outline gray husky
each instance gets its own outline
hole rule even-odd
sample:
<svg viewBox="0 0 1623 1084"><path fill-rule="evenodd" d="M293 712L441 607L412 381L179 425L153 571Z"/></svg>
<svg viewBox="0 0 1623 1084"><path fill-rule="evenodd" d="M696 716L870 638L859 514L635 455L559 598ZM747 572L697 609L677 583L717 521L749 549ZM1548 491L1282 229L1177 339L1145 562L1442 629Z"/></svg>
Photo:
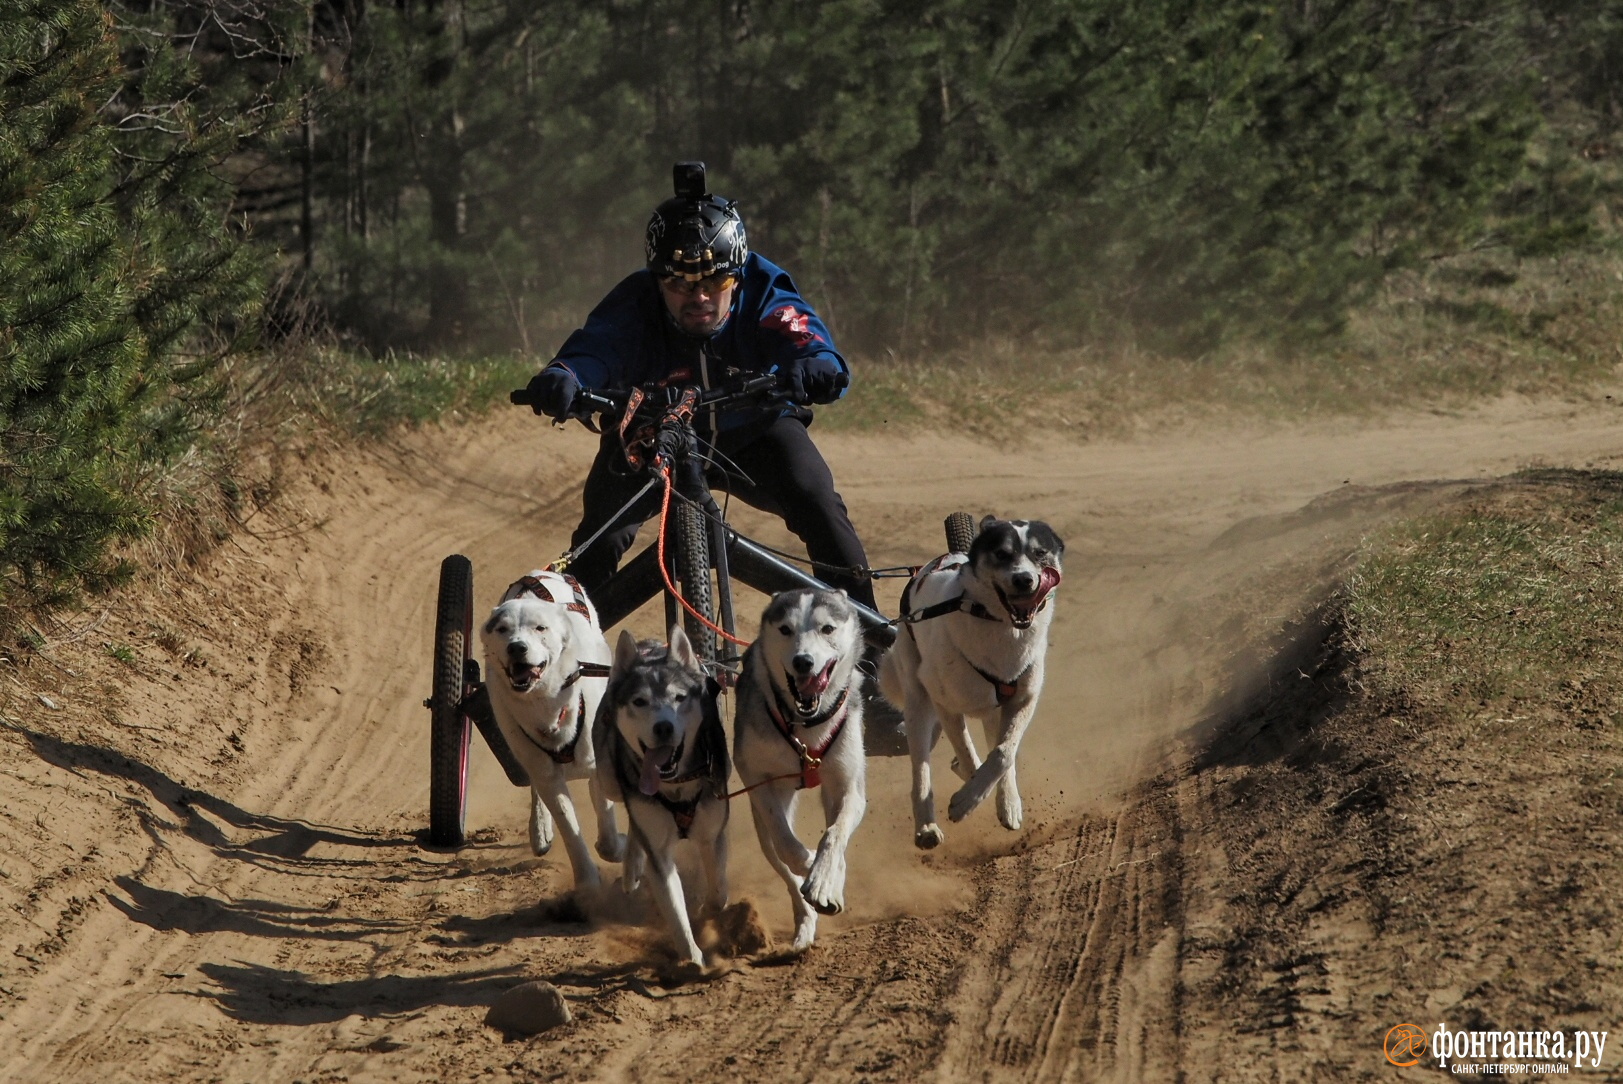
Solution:
<svg viewBox="0 0 1623 1084"><path fill-rule="evenodd" d="M625 802L630 829L622 877L627 894L637 889L645 861L651 866L650 889L686 963L702 969L705 961L694 937L676 861L678 841L689 838L696 844L707 883L703 911L718 915L726 903L726 862L727 780L730 773L725 734L717 705L718 686L705 675L693 647L680 626L672 626L668 646L654 640L639 642L626 630L617 641L608 687L593 728L600 788L612 799Z"/></svg>
<svg viewBox="0 0 1623 1084"><path fill-rule="evenodd" d="M745 656L735 719L734 754L741 781L749 791L753 820L765 857L789 886L796 927L793 950L805 950L814 940L817 912L833 914L843 910L847 846L866 809L860 661L863 645L857 613L843 591L801 589L776 595L763 613L759 634ZM793 833L793 811L800 790L819 787L827 825L814 855Z"/></svg>
<svg viewBox="0 0 1623 1084"><path fill-rule="evenodd" d="M902 705L912 761L916 846L927 849L937 846L945 837L936 821L929 755L942 728L957 754L953 766L965 782L949 801L949 818L957 823L997 789L999 821L1009 830L1018 830L1023 814L1014 771L1018 745L1033 716L1044 681L1045 655L1053 612L1051 591L1060 583L1064 544L1047 524L1037 521L1006 521L987 516L967 555L949 554L930 562L909 583L902 597L903 630L881 665L881 689L890 702ZM984 762L979 758L964 717L981 718L989 750Z"/></svg>

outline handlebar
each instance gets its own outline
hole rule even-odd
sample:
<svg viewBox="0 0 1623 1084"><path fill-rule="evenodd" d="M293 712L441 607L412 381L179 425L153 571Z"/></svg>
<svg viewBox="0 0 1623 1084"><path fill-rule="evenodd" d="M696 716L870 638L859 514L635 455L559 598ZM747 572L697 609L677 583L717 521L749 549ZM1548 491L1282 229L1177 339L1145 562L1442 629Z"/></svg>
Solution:
<svg viewBox="0 0 1623 1084"><path fill-rule="evenodd" d="M782 374L764 374L735 383L701 391L695 403L702 408L731 400L741 400L758 396L765 392L784 390ZM631 392L617 389L591 389L581 388L576 394L571 416L580 417L590 414L621 414L629 400ZM515 405L530 406L534 403L526 387L510 391L509 402ZM841 372L836 378L836 387L843 389L849 386L849 374ZM644 385L644 390L650 392L666 390L661 385Z"/></svg>

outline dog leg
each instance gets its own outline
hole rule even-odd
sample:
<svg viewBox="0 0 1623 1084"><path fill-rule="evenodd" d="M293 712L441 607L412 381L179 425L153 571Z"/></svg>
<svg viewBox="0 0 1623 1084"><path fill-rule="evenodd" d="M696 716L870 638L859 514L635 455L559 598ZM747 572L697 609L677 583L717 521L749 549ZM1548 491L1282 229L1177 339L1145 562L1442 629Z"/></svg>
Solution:
<svg viewBox="0 0 1623 1084"><path fill-rule="evenodd" d="M628 833L626 848L622 869L621 886L623 894L629 898L634 896L640 887L645 867L645 852L639 843L634 833Z"/></svg>
<svg viewBox="0 0 1623 1084"><path fill-rule="evenodd" d="M984 801L1012 768L1020 739L1035 710L1035 701L1031 700L1017 707L1012 703L1004 706L1002 716L1004 725L1001 739L992 749L968 782L951 798L949 805L949 818L956 823Z"/></svg>
<svg viewBox="0 0 1623 1084"><path fill-rule="evenodd" d="M935 818L934 796L931 778L930 755L938 735L938 723L934 708L923 691L915 685L909 692L905 713L906 727L912 766L912 794L915 822L915 845L921 849L933 849L943 841L944 835Z"/></svg>
<svg viewBox="0 0 1623 1084"><path fill-rule="evenodd" d="M846 877L846 849L855 830L865 814L865 783L859 763L858 774L847 781L844 787L837 788L833 780L825 780L823 802L828 825L820 840L816 855L801 891L812 907L822 914L836 914L844 909L843 893Z"/></svg>
<svg viewBox="0 0 1623 1084"><path fill-rule="evenodd" d="M791 781L777 781L751 792L752 803L758 794L761 801L768 806L771 815L766 819L777 857L801 879L809 873L814 854L795 836L793 828L794 810L799 792Z"/></svg>
<svg viewBox="0 0 1623 1084"><path fill-rule="evenodd" d="M1016 763L1011 760L996 790L998 820L1007 830L1016 831L1021 827L1023 808L1016 781Z"/></svg>
<svg viewBox="0 0 1623 1084"><path fill-rule="evenodd" d="M554 840L554 823L537 786L532 784L529 822L528 826L529 842L533 855L543 856L549 852Z"/></svg>
<svg viewBox="0 0 1623 1084"><path fill-rule="evenodd" d="M572 868L576 887L594 886L600 883L600 875L582 834L577 815L562 771L554 769L543 779L531 785L541 790L541 796L561 832Z"/></svg>
<svg viewBox="0 0 1623 1084"><path fill-rule="evenodd" d="M724 820L711 841L698 848L708 893L703 907L711 916L719 918L727 903L727 842Z"/></svg>
<svg viewBox="0 0 1623 1084"><path fill-rule="evenodd" d="M607 798L594 771L588 778L589 794L597 815L598 833L596 849L599 856L609 862L620 862L624 860L627 844L627 837L617 831L614 807L614 803Z"/></svg>
<svg viewBox="0 0 1623 1084"><path fill-rule="evenodd" d="M684 957L686 962L702 969L704 965L703 955L695 940L686 907L679 872L669 848L663 854L651 846L647 855L650 868L649 882L658 908L671 931L679 954Z"/></svg>
<svg viewBox="0 0 1623 1084"><path fill-rule="evenodd" d="M773 832L768 822L774 813L764 807L766 802L756 802L752 791L750 805L753 822L766 860L788 886L795 923L795 932L792 948L795 952L802 952L812 944L815 934L817 914L801 893L802 881L778 855Z"/></svg>
<svg viewBox="0 0 1623 1084"><path fill-rule="evenodd" d="M965 718L962 714L952 713L941 713L941 725L953 748L955 755L951 763L952 770L964 781L968 781L981 762Z"/></svg>

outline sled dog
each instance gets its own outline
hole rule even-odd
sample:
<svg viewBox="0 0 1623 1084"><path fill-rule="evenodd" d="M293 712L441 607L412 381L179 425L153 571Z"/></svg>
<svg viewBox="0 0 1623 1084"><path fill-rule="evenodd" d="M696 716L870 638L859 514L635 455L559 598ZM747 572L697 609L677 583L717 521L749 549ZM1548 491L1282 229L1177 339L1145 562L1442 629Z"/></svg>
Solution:
<svg viewBox="0 0 1623 1084"><path fill-rule="evenodd" d="M598 774L603 791L625 804L630 830L622 881L628 894L636 890L647 861L651 892L685 963L703 968L703 956L695 940L675 857L679 840L690 839L696 844L707 885L700 912L719 915L726 903L726 861L727 783L730 770L725 735L717 704L719 687L704 674L692 644L680 626L672 626L668 646L653 640L639 642L626 630L618 640L604 702L594 724L594 741L599 751Z"/></svg>
<svg viewBox="0 0 1623 1084"><path fill-rule="evenodd" d="M734 755L740 779L748 790L754 826L767 861L788 884L795 921L794 950L805 950L814 940L817 913L834 914L843 910L847 846L866 809L860 660L864 644L857 613L843 591L802 589L777 594L765 609L757 638L746 653L739 685L734 731ZM800 790L818 787L827 824L814 855L794 834L793 813Z"/></svg>
<svg viewBox="0 0 1623 1084"><path fill-rule="evenodd" d="M567 784L568 780L586 778L597 818L597 853L608 862L622 859L626 838L616 831L614 808L598 784L590 728L603 695L611 656L593 605L573 578L536 569L510 586L481 629L487 688L493 716L514 755L525 768L531 783L530 844L535 855L545 854L552 846L555 822L561 829L577 887L599 884L600 874L587 848Z"/></svg>
<svg viewBox="0 0 1623 1084"><path fill-rule="evenodd" d="M998 819L1007 829L1018 830L1023 814L1014 771L1019 743L1034 713L1044 681L1044 661L1053 609L1051 592L1060 583L1063 542L1047 524L1038 521L1002 520L987 516L967 555L950 553L931 562L910 580L901 600L903 629L881 666L881 687L887 699L902 705L911 757L916 846L929 849L945 838L936 820L929 756L942 728L955 749L954 768L965 782L949 801L949 819L961 821L996 788ZM965 716L981 718L989 750L983 762L978 755Z"/></svg>

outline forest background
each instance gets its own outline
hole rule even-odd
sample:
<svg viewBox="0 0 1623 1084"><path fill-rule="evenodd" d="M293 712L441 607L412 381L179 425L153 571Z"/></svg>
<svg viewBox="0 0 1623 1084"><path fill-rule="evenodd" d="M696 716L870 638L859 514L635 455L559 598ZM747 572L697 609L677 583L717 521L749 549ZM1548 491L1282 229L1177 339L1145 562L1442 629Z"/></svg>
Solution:
<svg viewBox="0 0 1623 1084"><path fill-rule="evenodd" d="M1184 387L1269 385L1303 372L1314 389L1352 370L1426 372L1428 381L1502 390L1504 371L1610 372L1619 359L1618 140L1623 121L1623 16L1607 0L1314 0L1269 4L1237 0L828 0L621 0L588 4L527 0L0 0L0 591L7 606L48 606L121 581L139 558L128 545L163 520L186 553L206 546L275 496L275 450L313 418L353 427L485 400L542 361L599 296L640 261L642 225L680 157L707 161L714 190L739 200L756 250L790 268L847 349L878 373L971 368L970 358L1000 357L1028 364L966 379L979 400L1037 378L1074 389L1109 372L1173 374Z"/></svg>

